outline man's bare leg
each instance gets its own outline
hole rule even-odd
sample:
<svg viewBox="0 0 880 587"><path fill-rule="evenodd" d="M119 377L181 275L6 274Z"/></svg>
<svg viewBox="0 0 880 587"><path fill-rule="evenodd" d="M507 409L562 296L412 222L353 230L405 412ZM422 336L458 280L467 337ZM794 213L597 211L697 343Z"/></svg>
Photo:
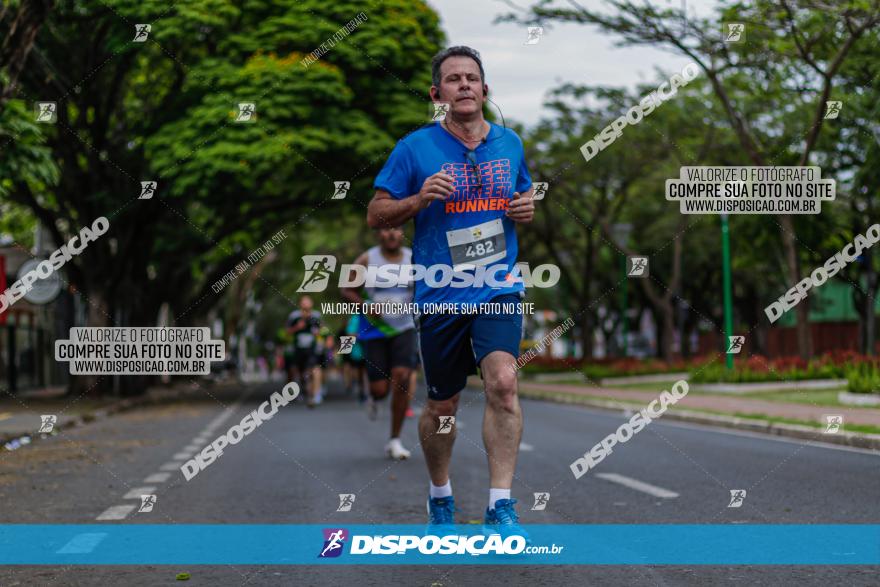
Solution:
<svg viewBox="0 0 880 587"><path fill-rule="evenodd" d="M409 386L410 404L415 396L415 392L417 388L417 379L418 369L412 369L410 377Z"/></svg>
<svg viewBox="0 0 880 587"><path fill-rule="evenodd" d="M455 427L447 434L437 434L441 416L455 416L460 395L458 394L447 400L434 400L428 399L419 419L419 434L424 455L432 484L439 487L445 485L449 480L449 468L456 432Z"/></svg>
<svg viewBox="0 0 880 587"><path fill-rule="evenodd" d="M486 404L483 423L483 439L488 458L490 481L490 488L510 489L515 471L519 447L522 434L523 420L517 393L517 377L514 369L515 359L511 354L501 351L493 351L482 359L481 368L486 396Z"/></svg>
<svg viewBox="0 0 880 587"><path fill-rule="evenodd" d="M294 367L291 372L292 380L297 382L300 387L302 392L307 400L311 402L311 389L310 380L308 376L308 371L300 369L299 367Z"/></svg>
<svg viewBox="0 0 880 587"><path fill-rule="evenodd" d="M316 398L322 394L320 394L322 382L322 368L318 365L311 368L312 382L312 398Z"/></svg>
<svg viewBox="0 0 880 587"><path fill-rule="evenodd" d="M410 402L410 375L411 369L404 367L393 367L391 374L392 397L391 408L391 438L399 438L405 418L406 412Z"/></svg>
<svg viewBox="0 0 880 587"><path fill-rule="evenodd" d="M371 381L369 386L370 392L371 397L377 400L383 399L387 396L389 389L388 384L388 380L382 379L383 380Z"/></svg>

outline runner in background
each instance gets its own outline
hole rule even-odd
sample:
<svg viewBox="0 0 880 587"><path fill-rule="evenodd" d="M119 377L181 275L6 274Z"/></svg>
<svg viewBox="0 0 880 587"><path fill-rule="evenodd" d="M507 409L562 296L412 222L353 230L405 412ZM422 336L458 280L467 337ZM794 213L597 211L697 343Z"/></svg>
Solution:
<svg viewBox="0 0 880 587"><path fill-rule="evenodd" d="M366 373L362 342L356 341L351 353L340 355L342 363L343 376L346 394L351 395L356 389L359 403L364 403L367 399L365 388ZM347 323L347 325L338 331L337 338L341 340L341 336L357 336L358 330L359 318L356 314L351 316Z"/></svg>
<svg viewBox="0 0 880 587"><path fill-rule="evenodd" d="M286 332L292 339L288 376L292 382L295 374L299 381L302 388L306 390L307 402L308 407L312 408L321 402L321 372L316 351L317 339L321 326L320 314L313 309L313 302L309 296L301 296L299 303L299 309L295 310L288 316Z"/></svg>
<svg viewBox="0 0 880 587"><path fill-rule="evenodd" d="M322 324L319 330L316 347L316 360L319 371L320 383L318 390L317 402L320 403L326 394L327 386L335 367L334 356L335 358L335 349L337 342L332 330L327 326Z"/></svg>
<svg viewBox="0 0 880 587"><path fill-rule="evenodd" d="M391 409L391 437L385 448L386 455L395 460L408 459L411 453L401 444L400 435L411 398L410 377L415 364L416 342L415 325L410 313L380 313L371 309L359 316L360 324L357 336L359 342L363 343L371 398L368 412L371 419L376 419L378 411L378 402L392 392ZM404 232L399 228L384 228L375 231L380 244L359 255L354 264L369 267L410 265L412 261L412 250L402 245ZM412 303L413 289L412 281L405 287L397 286L397 276L383 283L380 279L364 288L365 297L355 288L342 288L342 295L349 302L407 304Z"/></svg>

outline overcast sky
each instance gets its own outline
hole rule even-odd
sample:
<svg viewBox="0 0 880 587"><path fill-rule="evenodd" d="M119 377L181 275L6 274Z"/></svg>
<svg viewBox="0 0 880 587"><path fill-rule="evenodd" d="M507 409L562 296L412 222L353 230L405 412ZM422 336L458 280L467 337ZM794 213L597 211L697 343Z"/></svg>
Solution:
<svg viewBox="0 0 880 587"><path fill-rule="evenodd" d="M501 108L504 116L530 125L547 113L542 107L546 91L566 82L597 85L612 85L633 88L637 83L656 80L655 68L671 73L680 70L689 60L668 52L646 47L614 48L617 38L600 34L594 26L570 24L553 24L551 28L545 27L544 35L536 45L525 45L527 27L511 23L492 24L495 17L513 11L509 5L498 0L425 0L440 14L442 27L451 45L468 45L479 51L483 60L491 97ZM687 0L689 14L709 15L716 0ZM682 0L653 0L658 7L682 7ZM582 6L601 9L605 4L600 0L579 0ZM515 4L524 8L532 4L527 0L511 0Z"/></svg>

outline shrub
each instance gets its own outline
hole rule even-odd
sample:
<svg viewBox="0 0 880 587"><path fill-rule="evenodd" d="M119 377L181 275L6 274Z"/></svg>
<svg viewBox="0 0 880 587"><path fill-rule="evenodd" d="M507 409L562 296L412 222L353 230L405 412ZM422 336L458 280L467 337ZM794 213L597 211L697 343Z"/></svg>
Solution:
<svg viewBox="0 0 880 587"><path fill-rule="evenodd" d="M856 386L869 392L880 388L880 374L876 358L859 355L850 351L836 351L804 362L800 357L785 357L770 359L756 355L737 360L734 370L727 370L721 359L690 371L690 381L696 383L728 382L732 383L749 382L795 381L813 379L849 379L852 372L857 371L853 376L861 382ZM873 376L878 378L876 383L871 383Z"/></svg>
<svg viewBox="0 0 880 587"><path fill-rule="evenodd" d="M847 390L851 393L875 393L880 392L880 371L875 363L867 362L862 362L851 367L846 371L847 385Z"/></svg>
<svg viewBox="0 0 880 587"><path fill-rule="evenodd" d="M603 362L592 362L583 368L584 375L592 380L597 381L604 378L608 378L639 375L685 372L699 364L705 362L705 358L692 359L688 361L678 359L667 363L658 359L643 359L627 358Z"/></svg>

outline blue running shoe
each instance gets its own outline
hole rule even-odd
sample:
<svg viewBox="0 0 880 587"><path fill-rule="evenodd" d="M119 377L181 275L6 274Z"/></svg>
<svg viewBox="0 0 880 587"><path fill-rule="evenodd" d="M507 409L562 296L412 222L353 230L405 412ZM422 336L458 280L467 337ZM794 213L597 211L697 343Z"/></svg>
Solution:
<svg viewBox="0 0 880 587"><path fill-rule="evenodd" d="M532 543L529 535L519 523L518 517L513 505L518 501L515 499L500 499L495 502L495 508L486 510L483 527L484 534L499 534L504 538L515 535L523 537L528 545Z"/></svg>
<svg viewBox="0 0 880 587"><path fill-rule="evenodd" d="M443 535L456 534L454 526L455 523L454 518L455 508L453 496L449 496L440 498L431 498L430 495L427 501L428 525L425 533L435 535Z"/></svg>

